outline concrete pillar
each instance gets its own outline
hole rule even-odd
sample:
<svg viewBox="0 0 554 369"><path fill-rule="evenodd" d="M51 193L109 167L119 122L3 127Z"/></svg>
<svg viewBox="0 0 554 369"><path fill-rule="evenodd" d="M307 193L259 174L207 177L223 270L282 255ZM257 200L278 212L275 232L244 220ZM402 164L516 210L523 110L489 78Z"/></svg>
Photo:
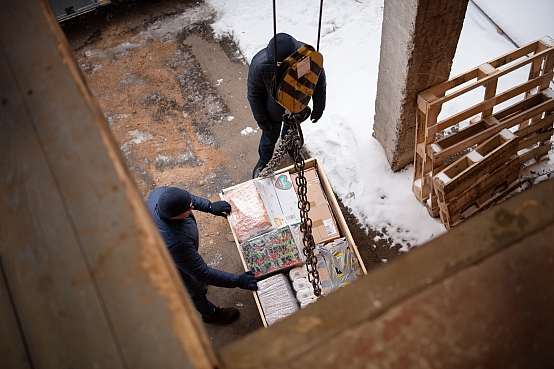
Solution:
<svg viewBox="0 0 554 369"><path fill-rule="evenodd" d="M391 168L396 171L413 162L416 125L416 97L419 92L448 79L469 0L400 0L385 0L377 94L375 105L374 135L384 149Z"/></svg>

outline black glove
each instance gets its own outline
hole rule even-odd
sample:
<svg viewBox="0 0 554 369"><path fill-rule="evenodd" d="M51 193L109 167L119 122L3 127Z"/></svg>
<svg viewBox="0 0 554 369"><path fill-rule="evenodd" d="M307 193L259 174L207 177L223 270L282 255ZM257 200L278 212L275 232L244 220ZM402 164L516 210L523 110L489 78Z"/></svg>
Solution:
<svg viewBox="0 0 554 369"><path fill-rule="evenodd" d="M217 201L210 204L210 212L215 215L225 217L228 215L226 214L231 212L231 205L226 201Z"/></svg>
<svg viewBox="0 0 554 369"><path fill-rule="evenodd" d="M312 123L316 123L322 116L323 112L312 111L311 115L310 119L311 118Z"/></svg>
<svg viewBox="0 0 554 369"><path fill-rule="evenodd" d="M257 290L257 281L252 271L248 271L238 276L240 277L239 278L239 286L241 289L252 290L252 291Z"/></svg>
<svg viewBox="0 0 554 369"><path fill-rule="evenodd" d="M257 122L258 126L264 131L266 132L271 131L272 127L272 124L267 120L261 122Z"/></svg>

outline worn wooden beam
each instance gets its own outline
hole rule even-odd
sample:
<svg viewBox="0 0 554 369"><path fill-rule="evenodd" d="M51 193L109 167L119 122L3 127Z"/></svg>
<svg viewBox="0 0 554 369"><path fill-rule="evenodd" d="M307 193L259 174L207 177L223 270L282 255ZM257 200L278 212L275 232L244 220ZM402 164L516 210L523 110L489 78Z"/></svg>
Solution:
<svg viewBox="0 0 554 369"><path fill-rule="evenodd" d="M87 85L71 50L46 1L23 1L9 0L2 3L0 17L0 121L0 254L15 309L21 321L21 334L28 348L28 360L37 368L85 367L134 368L212 368L218 365L214 352L163 242L147 210L106 121Z"/></svg>
<svg viewBox="0 0 554 369"><path fill-rule="evenodd" d="M550 365L554 357L552 349L554 322L551 312L554 308L554 247L551 241L554 236L554 180L548 180L466 221L452 230L385 266L369 271L368 275L264 330L259 330L244 338L223 348L220 355L226 369L267 368L348 368L352 369L373 367L402 368L434 365L451 368L483 367L502 368L511 365L530 368L540 368Z"/></svg>
<svg viewBox="0 0 554 369"><path fill-rule="evenodd" d="M0 349L0 356L3 368L11 368L32 369L32 364L26 350L26 341L20 329L20 322L16 311L14 310L13 301L11 297L11 292L4 278L5 273L2 264L1 257L0 259Z"/></svg>

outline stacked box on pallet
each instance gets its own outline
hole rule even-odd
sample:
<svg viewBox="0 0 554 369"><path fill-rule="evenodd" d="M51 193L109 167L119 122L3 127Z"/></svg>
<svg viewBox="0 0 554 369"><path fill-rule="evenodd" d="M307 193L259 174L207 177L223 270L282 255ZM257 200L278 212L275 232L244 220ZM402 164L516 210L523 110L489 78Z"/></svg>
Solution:
<svg viewBox="0 0 554 369"><path fill-rule="evenodd" d="M548 85L554 76L554 40L547 36L545 37L426 90L418 94L418 112L416 124L416 137L414 159L414 173L413 192L419 200L426 203L429 213L433 216L439 216L440 208L435 185L435 177L453 162L505 129L509 130L518 137L517 152L518 161L507 160L503 165L519 173L526 162L532 163L544 159L551 146L552 127L554 120L554 94ZM444 104L478 88L484 88L483 101L438 122L439 112ZM498 79L523 67L530 67L529 80L502 92L497 92ZM522 99L497 112L500 104L517 100ZM508 170L500 165L497 170ZM472 189L477 192L480 187L476 186ZM468 121L469 125L459 129Z"/></svg>
<svg viewBox="0 0 554 369"><path fill-rule="evenodd" d="M445 226L449 229L460 221L482 210L494 199L503 194L517 183L520 163L517 153L518 143L518 138L508 130L504 129L478 146L470 152L446 167L434 176L434 189L436 194L441 220Z"/></svg>

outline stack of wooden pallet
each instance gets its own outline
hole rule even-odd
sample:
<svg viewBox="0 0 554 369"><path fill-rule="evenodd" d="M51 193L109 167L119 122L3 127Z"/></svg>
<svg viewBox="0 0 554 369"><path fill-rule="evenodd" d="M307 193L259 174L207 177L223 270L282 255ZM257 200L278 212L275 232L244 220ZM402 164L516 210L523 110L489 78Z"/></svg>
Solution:
<svg viewBox="0 0 554 369"><path fill-rule="evenodd" d="M527 166L548 158L547 154L551 147L554 117L554 92L548 87L554 76L554 40L547 36L543 38L424 91L418 95L418 110L414 165L415 169L413 191L419 200L426 203L431 216L439 216L448 229L466 218L492 205L519 185L519 174ZM444 104L465 94L473 92L480 87L484 89L483 100L439 122L438 116ZM497 91L499 79L511 73L519 73L523 67L531 67L526 81L501 92Z"/></svg>

